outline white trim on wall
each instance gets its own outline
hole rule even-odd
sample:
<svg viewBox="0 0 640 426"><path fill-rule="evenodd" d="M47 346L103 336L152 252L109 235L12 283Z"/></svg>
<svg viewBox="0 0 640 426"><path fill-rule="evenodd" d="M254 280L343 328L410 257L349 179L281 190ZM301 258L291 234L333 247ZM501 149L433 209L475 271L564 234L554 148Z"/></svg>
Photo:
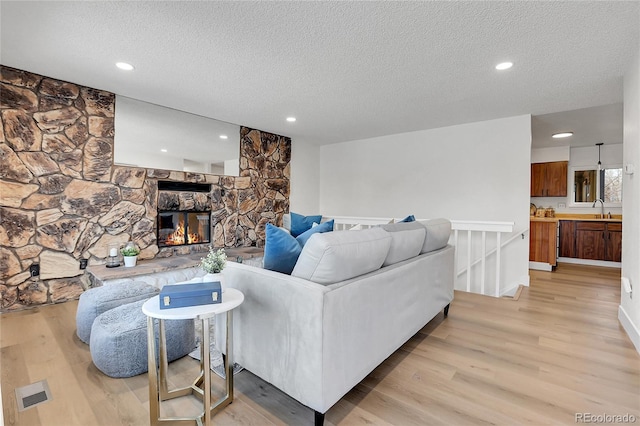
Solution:
<svg viewBox="0 0 640 426"><path fill-rule="evenodd" d="M637 351L640 353L640 331L635 325L632 321L630 317L622 305L619 305L618 315L618 319L634 345Z"/></svg>

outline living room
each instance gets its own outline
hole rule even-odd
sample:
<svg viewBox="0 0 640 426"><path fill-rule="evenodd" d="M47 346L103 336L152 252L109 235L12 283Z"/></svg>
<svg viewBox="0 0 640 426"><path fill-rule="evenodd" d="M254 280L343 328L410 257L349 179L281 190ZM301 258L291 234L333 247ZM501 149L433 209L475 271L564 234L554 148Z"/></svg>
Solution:
<svg viewBox="0 0 640 426"><path fill-rule="evenodd" d="M258 215L271 211L277 223L286 211L333 216L401 218L411 213L419 218L514 222L514 236L528 230L532 115L625 102L624 164L638 165L638 7L631 3L546 4L380 3L242 3L202 4L199 12L167 2L154 6L141 2L115 7L111 3L2 2L2 65L18 71L10 78L3 67L3 94L11 84L27 101L37 97L37 108L24 108L35 121L54 126L76 117L37 116L40 106L66 102L89 117L81 154L73 137L83 129L66 132L71 144L65 155L47 160L28 152L44 152L67 143L49 138L41 145L3 151L3 209L22 210L16 221L29 223L2 248L4 268L3 309L16 310L43 305L73 303L87 286L77 262L81 257L93 264L106 257L108 244L123 238L150 242L157 208L146 209L147 197L160 177L139 174L138 168L113 165L113 142L118 136L118 121L113 119L121 95L241 125L248 139L274 134L272 147L242 145L246 159L267 158L249 177L206 174L203 181L221 191L211 211L233 210L212 240L227 246L258 244L265 239ZM639 283L637 182L628 174L624 188L623 275ZM505 254L505 287L529 281L527 241L516 238ZM625 314L615 313L637 348L640 305L623 291L617 303ZM119 215L140 224L134 229L118 234ZM162 250L150 243L143 246L142 261L153 258ZM40 263L40 280L31 284L29 265ZM129 74L114 67L118 60L130 61L135 68ZM237 209L240 200L269 200L249 208ZM501 60L512 60L513 69L498 71L493 68ZM58 206L51 200L63 192L67 200ZM8 138L7 117L3 114L3 138ZM17 242L37 238L37 244ZM31 82L36 74L39 93Z"/></svg>

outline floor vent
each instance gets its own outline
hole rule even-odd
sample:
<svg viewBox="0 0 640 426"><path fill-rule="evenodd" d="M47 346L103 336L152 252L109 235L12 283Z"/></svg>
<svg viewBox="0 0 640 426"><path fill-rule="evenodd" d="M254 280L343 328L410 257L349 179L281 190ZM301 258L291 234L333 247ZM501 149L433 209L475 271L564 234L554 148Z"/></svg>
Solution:
<svg viewBox="0 0 640 426"><path fill-rule="evenodd" d="M48 401L52 399L50 390L46 380L45 380L15 389L17 405L19 411L23 411L27 409Z"/></svg>

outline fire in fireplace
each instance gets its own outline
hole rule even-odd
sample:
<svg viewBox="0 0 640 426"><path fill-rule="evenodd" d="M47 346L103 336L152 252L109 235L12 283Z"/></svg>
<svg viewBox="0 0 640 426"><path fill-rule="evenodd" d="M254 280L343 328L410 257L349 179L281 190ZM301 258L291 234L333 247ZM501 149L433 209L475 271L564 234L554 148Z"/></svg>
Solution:
<svg viewBox="0 0 640 426"><path fill-rule="evenodd" d="M206 243L210 242L210 212L186 212L182 211L176 212L159 212L158 225L158 243L159 247L186 245L193 244Z"/></svg>

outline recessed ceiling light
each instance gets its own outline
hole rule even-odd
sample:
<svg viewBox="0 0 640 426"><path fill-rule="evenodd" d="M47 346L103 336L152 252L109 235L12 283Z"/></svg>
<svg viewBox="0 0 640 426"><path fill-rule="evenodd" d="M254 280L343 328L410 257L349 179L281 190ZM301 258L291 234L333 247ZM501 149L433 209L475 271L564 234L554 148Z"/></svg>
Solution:
<svg viewBox="0 0 640 426"><path fill-rule="evenodd" d="M161 152L165 153L169 151L166 149L161 149Z"/></svg>
<svg viewBox="0 0 640 426"><path fill-rule="evenodd" d="M288 117L287 116L286 121L291 122L295 122L296 120L296 118L294 117Z"/></svg>
<svg viewBox="0 0 640 426"><path fill-rule="evenodd" d="M556 133L552 135L552 138L564 138L569 137L573 135L573 132L563 132L559 133Z"/></svg>
<svg viewBox="0 0 640 426"><path fill-rule="evenodd" d="M512 62L504 62L497 64L495 67L496 70L505 70L510 68L514 65L513 64Z"/></svg>
<svg viewBox="0 0 640 426"><path fill-rule="evenodd" d="M123 70L130 71L134 69L134 66L128 63L124 62L117 62L116 65L118 68Z"/></svg>
<svg viewBox="0 0 640 426"><path fill-rule="evenodd" d="M224 140L228 139L228 136L223 134L219 136L220 139L224 139Z"/></svg>

